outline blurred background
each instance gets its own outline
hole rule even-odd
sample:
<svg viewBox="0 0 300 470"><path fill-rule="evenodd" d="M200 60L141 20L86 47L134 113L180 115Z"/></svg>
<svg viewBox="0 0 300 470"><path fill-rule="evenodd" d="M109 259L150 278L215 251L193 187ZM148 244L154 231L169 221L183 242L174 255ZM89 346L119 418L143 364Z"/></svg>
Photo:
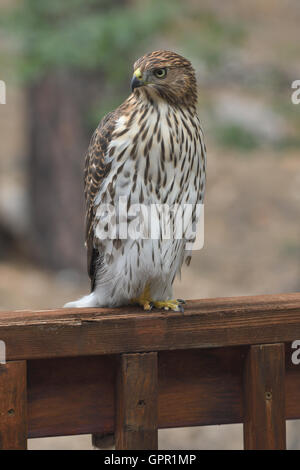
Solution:
<svg viewBox="0 0 300 470"><path fill-rule="evenodd" d="M205 133L208 152L208 170L205 215L205 248L194 254L190 268L183 269L182 278L176 282L175 293L178 298L198 298L300 291L300 273L300 105L291 104L292 82L300 77L300 4L298 0L262 0L221 2L216 0L155 1L141 0L0 0L0 79L5 81L7 89L6 104L0 105L0 310L44 309L61 306L87 292L90 286L85 269L83 177L84 154L93 131L102 117L128 97L133 62L140 56L155 49L170 49L187 56L196 68L199 90L199 113ZM226 426L160 431L160 447L181 449L208 448L238 449L242 447L242 425ZM29 448L69 449L91 448L90 436L30 440ZM288 424L288 448L300 448L300 428L296 421Z"/></svg>

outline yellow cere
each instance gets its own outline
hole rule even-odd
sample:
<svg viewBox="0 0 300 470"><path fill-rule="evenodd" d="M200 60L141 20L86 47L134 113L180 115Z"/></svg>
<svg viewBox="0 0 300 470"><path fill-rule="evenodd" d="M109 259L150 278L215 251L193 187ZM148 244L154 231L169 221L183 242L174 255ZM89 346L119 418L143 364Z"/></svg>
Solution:
<svg viewBox="0 0 300 470"><path fill-rule="evenodd" d="M138 80L141 80L142 78L142 73L139 68L135 70L134 73L134 74Z"/></svg>

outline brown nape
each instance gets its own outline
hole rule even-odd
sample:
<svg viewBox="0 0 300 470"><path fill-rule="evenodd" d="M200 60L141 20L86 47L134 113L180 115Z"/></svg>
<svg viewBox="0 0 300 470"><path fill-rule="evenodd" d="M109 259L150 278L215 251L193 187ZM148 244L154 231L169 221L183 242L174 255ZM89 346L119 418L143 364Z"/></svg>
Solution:
<svg viewBox="0 0 300 470"><path fill-rule="evenodd" d="M134 70L139 68L143 74L151 73L156 68L167 68L167 76L161 80L157 79L152 81L148 84L139 90L135 90L136 97L141 95L151 100L153 96L158 95L159 97L173 105L190 106L195 106L197 99L197 89L195 73L190 61L176 53L169 51L160 50L145 55L136 61L134 65Z"/></svg>

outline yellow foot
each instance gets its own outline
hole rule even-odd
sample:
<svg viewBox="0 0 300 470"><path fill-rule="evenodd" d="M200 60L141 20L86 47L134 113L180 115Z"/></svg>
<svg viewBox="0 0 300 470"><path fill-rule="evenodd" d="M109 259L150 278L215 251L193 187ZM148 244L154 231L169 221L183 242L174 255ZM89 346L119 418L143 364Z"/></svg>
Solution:
<svg viewBox="0 0 300 470"><path fill-rule="evenodd" d="M143 307L144 310L151 310L153 306L153 302L151 301L150 294L150 290L149 286L146 286L143 292L140 297L132 299L130 303L137 304Z"/></svg>
<svg viewBox="0 0 300 470"><path fill-rule="evenodd" d="M166 300L164 301L154 301L152 302L154 307L158 309L170 310L178 312L184 312L183 305L185 302L181 300Z"/></svg>
<svg viewBox="0 0 300 470"><path fill-rule="evenodd" d="M170 310L178 312L184 312L183 304L185 304L184 300L179 299L177 300L154 301L151 298L150 291L150 287L147 285L144 290L140 297L131 299L131 303L136 304L142 306L144 310L150 310L154 307L158 309Z"/></svg>

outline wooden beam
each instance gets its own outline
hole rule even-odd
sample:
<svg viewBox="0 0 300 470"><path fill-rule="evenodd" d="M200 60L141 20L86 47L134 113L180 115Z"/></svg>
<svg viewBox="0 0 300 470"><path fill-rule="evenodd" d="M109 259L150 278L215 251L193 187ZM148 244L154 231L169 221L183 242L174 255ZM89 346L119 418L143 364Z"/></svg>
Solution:
<svg viewBox="0 0 300 470"><path fill-rule="evenodd" d="M26 361L19 361L15 362L8 362L5 364L0 364L0 450L23 450L27 448L27 418L26 411L27 407L26 390Z"/></svg>
<svg viewBox="0 0 300 470"><path fill-rule="evenodd" d="M114 432L115 379L117 372L117 356L95 356L91 357L67 358L28 361L28 393L29 437L97 433L107 435ZM158 418L159 428L239 422L242 422L242 376L245 348L223 348L219 349L199 350L162 351L158 355ZM293 413L300 413L300 400L293 399ZM291 396L297 393L299 380L290 391ZM295 367L295 381L298 374L300 380L300 370Z"/></svg>
<svg viewBox="0 0 300 470"><path fill-rule="evenodd" d="M90 357L66 358L28 361L28 415L29 437L99 433L106 435L114 432L115 379L117 367L117 356L95 356ZM244 363L248 347L232 347L191 350L163 351L158 354L158 418L159 428L237 423L243 423L243 379ZM286 400L286 419L300 419L300 366L292 363L291 356L294 351L286 345L286 371L285 378Z"/></svg>
<svg viewBox="0 0 300 470"><path fill-rule="evenodd" d="M90 356L86 357L51 359L28 361L27 365L28 373L28 411L29 437L42 437L60 435L69 435L99 433L104 434L114 433L114 400L115 392L114 387L116 372L116 356Z"/></svg>
<svg viewBox="0 0 300 470"><path fill-rule="evenodd" d="M244 390L244 443L245 449L254 450L273 450L286 448L285 397L285 365L284 344L266 344L250 346L246 360Z"/></svg>
<svg viewBox="0 0 300 470"><path fill-rule="evenodd" d="M146 312L136 307L129 307L117 309L63 309L55 311L31 312L5 312L0 314L0 338L6 342L7 356L8 360L82 356L87 355L113 354L181 349L222 347L279 342L289 342L300 337L300 294L230 298L189 301L185 307L185 313L158 311Z"/></svg>
<svg viewBox="0 0 300 470"><path fill-rule="evenodd" d="M154 450L158 448L158 385L157 352L149 352L151 353L133 354L125 354L121 355L119 365L117 379L116 408L116 420L115 429L116 449L121 450Z"/></svg>

